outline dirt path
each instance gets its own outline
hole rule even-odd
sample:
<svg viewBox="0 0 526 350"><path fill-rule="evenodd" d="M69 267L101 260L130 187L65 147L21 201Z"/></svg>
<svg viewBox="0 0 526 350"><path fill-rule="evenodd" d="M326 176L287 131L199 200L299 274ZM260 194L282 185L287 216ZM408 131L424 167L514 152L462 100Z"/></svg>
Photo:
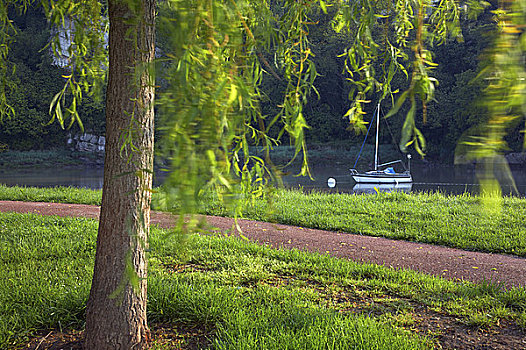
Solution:
<svg viewBox="0 0 526 350"><path fill-rule="evenodd" d="M489 280L503 283L507 286L526 286L526 259L505 255L473 252L425 244L385 239L359 235L318 230L247 220L239 220L244 235L253 241L277 247L294 248L329 254L336 257L384 265L396 269L411 269L453 280L466 280L474 282ZM46 215L98 218L100 207L86 205L6 201L0 201L0 212L10 212L35 213ZM231 232L233 220L228 218L208 216L208 223L222 232ZM152 212L152 223L168 229L174 221L168 213Z"/></svg>

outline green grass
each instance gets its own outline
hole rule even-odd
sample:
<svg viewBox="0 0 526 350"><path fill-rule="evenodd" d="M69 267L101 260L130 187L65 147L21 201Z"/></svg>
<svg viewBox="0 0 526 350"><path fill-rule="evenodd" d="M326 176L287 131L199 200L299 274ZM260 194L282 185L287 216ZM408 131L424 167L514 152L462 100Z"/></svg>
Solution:
<svg viewBox="0 0 526 350"><path fill-rule="evenodd" d="M153 228L150 241L151 251L149 259L149 318L151 324L166 323L206 326L214 332L210 333L212 346L222 349L321 349L429 349L437 339L420 336L407 326L413 318L426 312L455 317L465 324L489 327L503 320L514 320L525 327L526 291L520 287L505 291L501 286L489 283L476 285L442 280L411 271L396 271L375 265L363 265L322 255L297 251L277 250L236 239L206 235L191 235L182 240L177 233L167 237L164 231ZM0 348L7 349L24 342L38 330L82 328L94 256L97 224L94 220L37 216L33 214L0 213Z"/></svg>
<svg viewBox="0 0 526 350"><path fill-rule="evenodd" d="M500 199L500 204L488 204L488 198L468 195L451 196L435 193L431 194L381 193L377 195L357 195L320 193L314 192L307 194L292 190L277 190L272 201L258 200L244 211L245 218L313 228L428 243L470 250L526 256L526 226L523 215L526 211L526 199L507 197ZM101 191L63 187L51 188L37 188L9 187L0 185L0 200L42 201L91 204L99 204L101 199ZM232 216L231 212L211 196L203 200L200 211L204 214L227 216ZM153 208L158 207L157 203L161 202L161 194L154 193Z"/></svg>
<svg viewBox="0 0 526 350"><path fill-rule="evenodd" d="M31 202L42 202L65 203L100 205L102 197L102 190L93 190L84 188L68 187L63 186L51 188L24 187L20 186L7 186L0 184L0 200L22 201Z"/></svg>

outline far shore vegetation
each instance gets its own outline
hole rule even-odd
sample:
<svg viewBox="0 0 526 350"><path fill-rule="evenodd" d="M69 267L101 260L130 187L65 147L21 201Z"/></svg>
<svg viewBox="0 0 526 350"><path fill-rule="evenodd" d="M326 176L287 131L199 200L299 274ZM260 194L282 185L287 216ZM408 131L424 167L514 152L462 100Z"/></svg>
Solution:
<svg viewBox="0 0 526 350"><path fill-rule="evenodd" d="M82 167L103 166L103 155L57 148L58 149L22 151L8 149L4 150L0 149L0 167L18 168L36 168L69 167ZM353 166L362 146L340 141L329 143L309 145L309 163L319 165L344 165ZM293 146L277 146L272 149L270 156L273 163L278 166L285 166L294 156L295 150ZM374 156L374 144L366 144L363 148L356 167L368 168ZM404 155L391 144L386 144L381 147L379 156L383 159L405 159ZM265 158L264 153L260 147L251 147L252 154ZM430 164L415 156L411 162L416 163ZM162 159L156 159L156 168L163 168ZM293 165L299 165L302 159L300 155Z"/></svg>
<svg viewBox="0 0 526 350"><path fill-rule="evenodd" d="M340 194L317 192L304 193L298 190L277 189L273 194L272 200L256 200L246 207L243 213L244 218L312 228L427 243L477 251L510 254L526 258L526 228L524 224L524 212L526 212L526 199L513 197L475 196L466 194L454 196L432 193L407 194L398 192L373 195ZM100 205L102 191L68 187L44 188L12 187L0 185L0 200L55 202ZM202 196L199 212L206 215L233 216L233 211L223 205L212 195ZM168 210L177 208L162 208L162 197L159 191L154 194L152 206L154 210Z"/></svg>

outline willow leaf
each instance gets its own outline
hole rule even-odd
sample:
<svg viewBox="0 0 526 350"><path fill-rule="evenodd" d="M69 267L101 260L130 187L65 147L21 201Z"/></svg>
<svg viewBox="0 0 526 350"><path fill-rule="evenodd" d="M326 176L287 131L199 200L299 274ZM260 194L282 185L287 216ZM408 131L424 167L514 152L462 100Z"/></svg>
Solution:
<svg viewBox="0 0 526 350"><path fill-rule="evenodd" d="M409 95L410 90L405 90L400 96L391 110L389 111L385 117L386 118L390 117L396 114L399 110Z"/></svg>

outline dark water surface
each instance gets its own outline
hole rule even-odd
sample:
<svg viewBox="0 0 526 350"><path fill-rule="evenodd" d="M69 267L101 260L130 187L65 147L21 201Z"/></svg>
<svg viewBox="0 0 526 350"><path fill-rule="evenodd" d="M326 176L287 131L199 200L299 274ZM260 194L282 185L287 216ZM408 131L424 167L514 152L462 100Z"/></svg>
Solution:
<svg viewBox="0 0 526 350"><path fill-rule="evenodd" d="M33 169L29 168L25 169L4 169L0 170L0 183L9 186L46 187L65 186L80 187L94 189L101 189L103 184L103 168L79 168L75 167L71 168L43 168Z"/></svg>
<svg viewBox="0 0 526 350"><path fill-rule="evenodd" d="M374 193L378 190L383 191L426 192L440 192L450 194L456 194L469 193L476 194L480 192L476 172L473 167L463 166L435 166L413 167L412 172L414 182L408 185L398 186L371 186L357 185L352 178L347 167L339 166L335 167L312 164L311 167L313 179L293 176L294 172L284 177L284 182L287 187L297 188L301 187L308 190L319 190L335 192L358 193ZM103 180L103 168L50 168L28 169L5 169L0 169L0 184L37 187L69 186L96 189L102 188ZM526 196L526 169L513 169L512 174L519 196ZM513 194L513 183L506 173L497 171L495 176L499 181L505 194ZM327 179L333 177L336 181L336 185L332 190L327 186ZM155 184L159 185L161 181L155 180Z"/></svg>
<svg viewBox="0 0 526 350"><path fill-rule="evenodd" d="M68 167L64 168L12 169L0 169L0 184L11 186L46 187L67 186L94 189L101 189L103 185L103 167L97 167L93 168L89 167L84 168L74 167ZM160 185L159 181L155 180L153 185Z"/></svg>
<svg viewBox="0 0 526 350"><path fill-rule="evenodd" d="M306 189L311 189L335 192L356 193L374 193L378 190L384 192L398 191L409 192L439 192L447 194L460 194L464 193L479 194L481 190L478 179L480 176L473 166L434 166L412 167L411 172L414 183L395 185L382 185L356 184L352 178L347 167L316 167L314 164L312 174L314 181L304 178L294 177L292 172L283 179L288 187L302 187ZM499 181L503 194L512 195L526 196L526 169L513 169L510 174L498 168L492 176ZM336 182L336 186L330 190L327 183L329 178L333 178Z"/></svg>

